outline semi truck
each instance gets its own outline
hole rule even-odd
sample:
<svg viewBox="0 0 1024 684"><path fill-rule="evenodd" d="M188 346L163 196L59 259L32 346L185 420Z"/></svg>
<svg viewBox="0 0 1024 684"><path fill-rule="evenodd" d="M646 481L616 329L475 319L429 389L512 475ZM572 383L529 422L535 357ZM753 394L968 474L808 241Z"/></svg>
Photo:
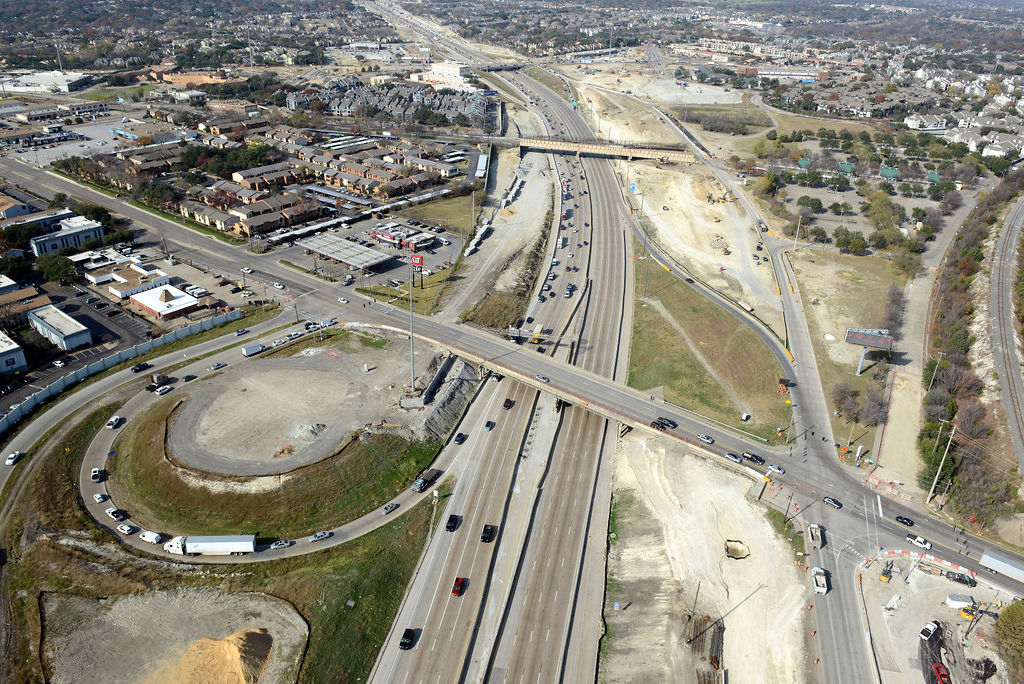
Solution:
<svg viewBox="0 0 1024 684"><path fill-rule="evenodd" d="M811 572L813 583L815 593L825 595L828 591L828 581L826 573L824 569L819 567L812 567Z"/></svg>
<svg viewBox="0 0 1024 684"><path fill-rule="evenodd" d="M537 325L534 329L530 341L534 344L538 344L541 342L543 333L543 325Z"/></svg>
<svg viewBox="0 0 1024 684"><path fill-rule="evenodd" d="M980 558L979 563L982 567L994 574L1002 574L1007 576L1020 582L1024 582L1024 566L1007 557L985 550Z"/></svg>
<svg viewBox="0 0 1024 684"><path fill-rule="evenodd" d="M164 545L164 552L180 555L238 555L255 552L256 535L222 535L220 536L178 536L174 537Z"/></svg>
<svg viewBox="0 0 1024 684"><path fill-rule="evenodd" d="M419 475L411 486L411 490L418 493L423 492L435 482L442 473L442 471L435 469L428 469Z"/></svg>

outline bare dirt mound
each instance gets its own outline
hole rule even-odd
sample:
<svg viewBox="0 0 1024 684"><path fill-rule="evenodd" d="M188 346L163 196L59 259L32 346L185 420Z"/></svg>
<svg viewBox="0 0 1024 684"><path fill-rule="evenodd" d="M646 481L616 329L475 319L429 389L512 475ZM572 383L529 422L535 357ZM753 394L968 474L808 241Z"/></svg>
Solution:
<svg viewBox="0 0 1024 684"><path fill-rule="evenodd" d="M254 684L259 681L266 667L273 645L273 638L265 628L240 630L223 639L205 638L199 639L181 658L173 672L159 674L160 681L172 681L184 684L204 684L217 682L223 684Z"/></svg>

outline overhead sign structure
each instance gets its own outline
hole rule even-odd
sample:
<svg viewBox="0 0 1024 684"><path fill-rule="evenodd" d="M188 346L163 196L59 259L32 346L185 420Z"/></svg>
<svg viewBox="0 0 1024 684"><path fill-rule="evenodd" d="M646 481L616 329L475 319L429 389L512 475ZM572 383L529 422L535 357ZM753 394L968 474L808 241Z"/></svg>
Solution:
<svg viewBox="0 0 1024 684"><path fill-rule="evenodd" d="M868 349L877 349L887 351L891 351L893 343L893 337L887 329L868 329L848 328L846 332L845 339L847 343L863 347L858 365L857 376L861 374L865 356Z"/></svg>

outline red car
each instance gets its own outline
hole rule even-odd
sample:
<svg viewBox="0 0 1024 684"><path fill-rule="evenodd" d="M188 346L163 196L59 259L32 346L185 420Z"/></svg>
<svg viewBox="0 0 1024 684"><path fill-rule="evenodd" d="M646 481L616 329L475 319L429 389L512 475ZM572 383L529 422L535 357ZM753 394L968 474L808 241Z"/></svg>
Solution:
<svg viewBox="0 0 1024 684"><path fill-rule="evenodd" d="M461 596L464 592L465 589L468 582L468 578L456 578L456 579L453 585L452 592L452 596Z"/></svg>
<svg viewBox="0 0 1024 684"><path fill-rule="evenodd" d="M936 678L939 684L951 684L951 679L948 671L942 663L933 663L933 670Z"/></svg>

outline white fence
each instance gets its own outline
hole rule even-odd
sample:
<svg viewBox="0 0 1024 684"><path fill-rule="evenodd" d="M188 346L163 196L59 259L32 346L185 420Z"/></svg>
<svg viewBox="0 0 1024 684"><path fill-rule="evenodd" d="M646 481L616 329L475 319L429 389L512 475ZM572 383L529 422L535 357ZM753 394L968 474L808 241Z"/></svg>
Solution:
<svg viewBox="0 0 1024 684"><path fill-rule="evenodd" d="M43 402L59 394L72 385L100 372L177 340L208 330L218 325L237 320L243 315L239 309L228 311L175 330L152 340L148 340L126 349L121 350L61 377L27 398L0 420L0 434L5 431Z"/></svg>

